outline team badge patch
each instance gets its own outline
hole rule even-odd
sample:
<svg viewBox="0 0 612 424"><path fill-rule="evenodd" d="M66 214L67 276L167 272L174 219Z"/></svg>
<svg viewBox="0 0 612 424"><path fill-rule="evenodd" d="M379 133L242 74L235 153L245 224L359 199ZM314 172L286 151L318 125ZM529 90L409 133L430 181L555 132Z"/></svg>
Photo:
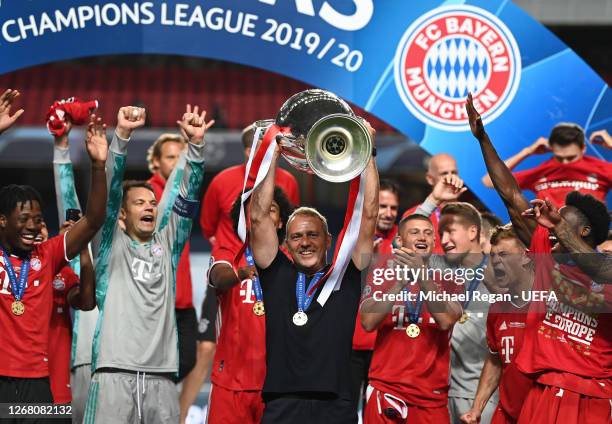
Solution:
<svg viewBox="0 0 612 424"><path fill-rule="evenodd" d="M426 124L447 131L469 131L465 102L468 92L473 94L475 105L482 117L485 124L494 120L506 109L513 99L520 82L521 60L517 44L510 30L496 16L481 8L465 5L439 7L423 15L409 26L396 49L395 64L395 81L397 90L406 107L420 120Z"/></svg>
<svg viewBox="0 0 612 424"><path fill-rule="evenodd" d="M41 262L38 258L34 257L36 258L32 258L30 264L31 268L35 271L40 271L41 267Z"/></svg>
<svg viewBox="0 0 612 424"><path fill-rule="evenodd" d="M53 281L52 285L55 290L62 291L65 289L65 282L62 276L61 275L57 275Z"/></svg>
<svg viewBox="0 0 612 424"><path fill-rule="evenodd" d="M163 252L163 247L159 244L153 244L151 247L151 251L154 256L158 257L162 256Z"/></svg>

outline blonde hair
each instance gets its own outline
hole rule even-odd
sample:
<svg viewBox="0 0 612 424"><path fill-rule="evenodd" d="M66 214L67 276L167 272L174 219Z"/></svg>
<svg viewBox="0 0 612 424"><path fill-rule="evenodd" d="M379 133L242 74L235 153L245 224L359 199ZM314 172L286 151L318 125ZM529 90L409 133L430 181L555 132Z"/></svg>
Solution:
<svg viewBox="0 0 612 424"><path fill-rule="evenodd" d="M326 218L318 211L316 209L309 207L303 207L296 208L287 220L286 228L288 229L291 222L295 217L299 215L304 216L309 216L317 218L322 222L324 229L326 234L329 234L328 225ZM289 232L287 230L286 237L289 237Z"/></svg>
<svg viewBox="0 0 612 424"><path fill-rule="evenodd" d="M153 158L161 158L161 148L164 143L169 142L177 142L182 144L186 143L185 139L179 134L173 133L164 133L159 136L152 145L148 148L147 153L147 158L148 168L151 173L155 173L157 169L153 164Z"/></svg>

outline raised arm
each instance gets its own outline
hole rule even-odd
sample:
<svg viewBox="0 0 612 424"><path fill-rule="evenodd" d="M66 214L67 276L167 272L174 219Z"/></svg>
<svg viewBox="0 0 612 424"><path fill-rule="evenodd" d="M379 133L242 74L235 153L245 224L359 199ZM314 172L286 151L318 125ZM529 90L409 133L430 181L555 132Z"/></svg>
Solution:
<svg viewBox="0 0 612 424"><path fill-rule="evenodd" d="M277 145L273 153L272 162L268 173L264 179L253 192L249 207L250 219L250 244L256 265L263 269L267 268L272 262L277 255L279 244L277 229L269 212L272 204L274 193L274 184L278 158L281 153Z"/></svg>
<svg viewBox="0 0 612 424"><path fill-rule="evenodd" d="M457 201L460 196L467 190L462 179L456 175L445 175L437 181L432 190L432 191L421 205L413 213L429 217L434 211L438 207L445 203Z"/></svg>
<svg viewBox="0 0 612 424"><path fill-rule="evenodd" d="M471 94L469 94L466 103L466 108L472 133L479 142L488 172L491 177L494 186L506 206L515 230L520 239L526 246L530 245L532 235L535 230L536 226L533 221L527 220L521 215L523 211L529 208L529 204L518 185L510 170L506 165L499 157L489 137L484 128L481 117L474 106Z"/></svg>
<svg viewBox="0 0 612 424"><path fill-rule="evenodd" d="M352 255L352 260L358 270L363 270L369 266L374 249L373 241L376 228L376 222L378 217L379 203L379 177L375 157L371 156L362 178L365 178L365 184L363 208L359 233L355 248ZM375 131L366 120L364 121L370 133L373 144L375 139Z"/></svg>
<svg viewBox="0 0 612 424"><path fill-rule="evenodd" d="M7 129L11 127L24 112L24 110L20 109L11 116L10 114L10 110L15 100L20 94L17 90L7 89L0 97L0 135Z"/></svg>
<svg viewBox="0 0 612 424"><path fill-rule="evenodd" d="M207 130L214 124L214 120L205 122L206 110L198 114L199 107L194 105L193 112L188 104L186 111L183 115L181 120L177 122L183 135L188 141L186 157L186 165L183 172L177 196L172 206L172 212L169 217L167 225L160 230L160 234L168 241L172 250L172 264L175 270L181 254L190 235L193 220L195 216L199 202L199 193L204 171L204 137Z"/></svg>
<svg viewBox="0 0 612 424"><path fill-rule="evenodd" d="M481 374L476 394L471 409L460 417L461 421L466 424L478 424L487 402L498 387L502 372L502 365L498 354L495 355L489 352L489 354L485 361Z"/></svg>
<svg viewBox="0 0 612 424"><path fill-rule="evenodd" d="M73 308L86 311L94 309L96 305L95 288L95 273L92 260L90 254L89 247L85 247L81 252L78 259L77 265L79 265L79 284L71 289L67 296L68 302ZM61 235L74 225L74 221L67 221L62 224Z"/></svg>
<svg viewBox="0 0 612 424"><path fill-rule="evenodd" d="M68 259L72 259L84 249L104 223L107 197L107 192L105 170L105 164L108 153L108 146L106 138L106 127L101 120L94 115L91 115L86 136L86 148L91 161L91 184L88 198L86 214L65 234L65 241L66 255Z"/></svg>
<svg viewBox="0 0 612 424"><path fill-rule="evenodd" d="M508 169L513 170L517 166L524 160L530 156L537 154L541 154L546 153L551 151L548 144L548 138L540 137L530 146L523 149L518 153L506 160L504 162ZM493 183L488 173L482 177L482 182L485 186L489 188L493 188Z"/></svg>

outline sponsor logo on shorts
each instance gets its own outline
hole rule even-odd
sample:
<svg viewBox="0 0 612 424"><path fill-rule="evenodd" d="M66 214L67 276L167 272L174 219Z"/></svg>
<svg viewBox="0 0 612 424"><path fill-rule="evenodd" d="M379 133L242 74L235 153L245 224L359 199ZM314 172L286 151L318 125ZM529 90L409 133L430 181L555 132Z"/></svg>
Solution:
<svg viewBox="0 0 612 424"><path fill-rule="evenodd" d="M198 325L198 329L200 333L205 333L207 330L209 326L210 322L209 320L205 318L201 318L199 321Z"/></svg>
<svg viewBox="0 0 612 424"><path fill-rule="evenodd" d="M465 99L470 91L473 95L476 108L481 114L485 124L494 120L506 109L513 99L520 82L521 61L519 49L512 34L502 21L488 11L474 6L454 5L437 8L423 15L409 26L397 47L395 59L395 84L403 103L417 118L426 124L447 131L464 131L469 130L465 108Z"/></svg>

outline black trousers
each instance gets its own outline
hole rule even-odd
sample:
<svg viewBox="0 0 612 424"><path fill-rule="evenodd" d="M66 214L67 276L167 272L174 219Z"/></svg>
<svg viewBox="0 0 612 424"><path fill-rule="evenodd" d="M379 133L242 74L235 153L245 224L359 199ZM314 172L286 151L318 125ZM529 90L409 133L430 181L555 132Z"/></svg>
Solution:
<svg viewBox="0 0 612 424"><path fill-rule="evenodd" d="M22 404L29 403L42 404L40 403L51 404L53 401L48 378L24 378L0 377L0 403L13 404ZM54 423L58 424L65 420L62 419L34 418L16 418L12 419L4 418L0 420L3 423L26 423L30 424L47 423ZM70 418L65 421L70 422Z"/></svg>
<svg viewBox="0 0 612 424"><path fill-rule="evenodd" d="M281 396L271 400L266 401L262 420L261 424L354 424L358 422L357 414L354 410L350 399L320 399L301 397L294 397L289 396Z"/></svg>
<svg viewBox="0 0 612 424"><path fill-rule="evenodd" d="M351 357L351 397L354 410L356 414L361 403L362 411L365 407L365 392L368 382L368 374L373 352L369 350L352 350Z"/></svg>
<svg viewBox="0 0 612 424"><path fill-rule="evenodd" d="M179 353L179 366L178 381L180 381L192 370L196 362L197 340L198 334L197 326L198 328L196 313L194 308L186 309L175 309L178 333Z"/></svg>

